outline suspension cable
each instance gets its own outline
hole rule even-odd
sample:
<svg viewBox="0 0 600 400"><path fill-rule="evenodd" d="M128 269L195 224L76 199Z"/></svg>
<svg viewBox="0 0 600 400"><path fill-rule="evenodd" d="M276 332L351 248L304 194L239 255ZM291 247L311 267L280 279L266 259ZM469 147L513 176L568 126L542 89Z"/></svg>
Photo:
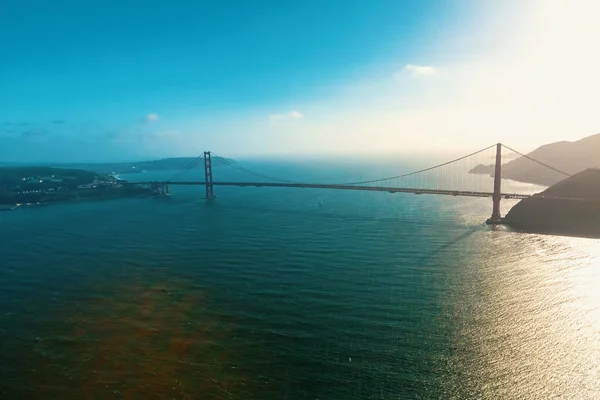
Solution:
<svg viewBox="0 0 600 400"><path fill-rule="evenodd" d="M511 151L523 157L541 165L552 170L556 172L564 175L568 177L571 177L572 175L565 172L557 169L549 165L535 159L531 157L513 149L506 145L502 144L502 146Z"/></svg>
<svg viewBox="0 0 600 400"><path fill-rule="evenodd" d="M229 161L222 157L214 153L212 153L214 157L223 163L231 167L239 170L246 173L254 176L263 178L268 180L277 181L285 183L298 183L293 181L279 178L268 175L253 171L238 165L236 163Z"/></svg>
<svg viewBox="0 0 600 400"><path fill-rule="evenodd" d="M412 172L395 176L377 179L363 181L343 183L338 185L356 185L373 183L402 178L415 175L436 169L462 160L486 151L496 146L496 144L490 146L475 152L441 164ZM289 183L297 183L299 182L279 178L250 170L224 158L212 152L214 158L226 165L253 176L263 178L268 180ZM568 177L572 175L546 164L516 150L506 145L502 144L503 147L523 157L554 171ZM190 170L196 166L200 160L204 158L203 154L193 159L191 163L168 179L167 182L171 182Z"/></svg>
<svg viewBox="0 0 600 400"><path fill-rule="evenodd" d="M495 144L488 147L472 153L450 161L434 166L413 172L395 176L385 178L369 180L365 181L344 183L339 185L355 185L373 183L379 182L406 177L418 174L425 172L457 162L469 157L473 156L488 150L496 146Z"/></svg>
<svg viewBox="0 0 600 400"><path fill-rule="evenodd" d="M170 182L184 174L194 167L197 163L202 157L203 156L198 157L200 158L194 159L194 161L171 177L168 181Z"/></svg>
<svg viewBox="0 0 600 400"><path fill-rule="evenodd" d="M190 164L180 171L175 174L169 179L168 178L167 182L170 182L187 172L195 166L200 160L204 158L203 154L193 159L193 160Z"/></svg>

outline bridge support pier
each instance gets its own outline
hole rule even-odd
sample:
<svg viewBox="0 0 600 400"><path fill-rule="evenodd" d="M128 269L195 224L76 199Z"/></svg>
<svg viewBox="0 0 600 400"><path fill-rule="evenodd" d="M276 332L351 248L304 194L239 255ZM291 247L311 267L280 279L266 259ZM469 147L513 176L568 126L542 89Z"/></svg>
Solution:
<svg viewBox="0 0 600 400"><path fill-rule="evenodd" d="M145 186L149 189L156 195L168 195L169 193L169 185L163 182L153 182Z"/></svg>
<svg viewBox="0 0 600 400"><path fill-rule="evenodd" d="M211 154L209 150L208 152L204 152L204 166L205 178L206 198L207 200L215 197L214 194L213 183Z"/></svg>
<svg viewBox="0 0 600 400"><path fill-rule="evenodd" d="M493 200L493 209L491 217L485 222L488 224L503 224L503 219L500 210L500 202L502 197L501 190L501 164L502 158L501 154L502 144L498 143L496 147L496 160L494 174L494 190L492 198Z"/></svg>

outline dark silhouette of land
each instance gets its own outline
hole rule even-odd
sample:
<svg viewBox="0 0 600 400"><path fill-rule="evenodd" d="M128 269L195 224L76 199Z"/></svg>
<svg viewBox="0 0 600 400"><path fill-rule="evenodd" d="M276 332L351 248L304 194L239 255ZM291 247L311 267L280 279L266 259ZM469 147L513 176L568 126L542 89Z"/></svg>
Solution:
<svg viewBox="0 0 600 400"><path fill-rule="evenodd" d="M167 158L156 160L132 162L100 163L87 163L67 164L53 165L62 168L74 168L103 173L115 173L119 174L132 173L147 171L174 170L180 170L190 166L190 164L195 157L190 158L186 157L178 157L174 158ZM198 163L191 168L201 168L203 167L202 163Z"/></svg>
<svg viewBox="0 0 600 400"><path fill-rule="evenodd" d="M0 205L33 204L49 203L85 199L94 199L148 195L152 194L151 190L118 179L112 175L77 169L68 169L37 166L39 167L0 167Z"/></svg>
<svg viewBox="0 0 600 400"><path fill-rule="evenodd" d="M203 163L192 163L198 157L173 157L155 160L131 162L95 163L76 163L54 164L52 166L61 168L80 169L102 173L108 173L125 174L149 171L180 170L188 168L195 169L203 169ZM231 159L225 158L226 161L234 161Z"/></svg>
<svg viewBox="0 0 600 400"><path fill-rule="evenodd" d="M505 218L505 223L519 230L529 232L592 237L600 237L600 168L587 169L557 183L535 196L522 200L509 211Z"/></svg>
<svg viewBox="0 0 600 400"><path fill-rule="evenodd" d="M74 170L82 170L100 173L107 173L126 174L147 171L176 170L181 170L189 167L194 169L203 168L203 163L191 164L197 157L174 157L155 160L144 161L118 162L103 162L97 163L93 162L87 163L38 163L34 165L30 164L20 164L16 163L4 164L0 163L0 167L51 167ZM224 159L228 161L234 161L230 159Z"/></svg>
<svg viewBox="0 0 600 400"><path fill-rule="evenodd" d="M562 141L544 145L531 152L527 155L536 160L551 166L559 170L572 175L576 174L586 169L600 167L600 134L596 134L574 142ZM502 166L502 178L512 180L548 186L552 185L564 179L566 176L522 157L520 157L507 163ZM493 175L494 165L478 165L469 173Z"/></svg>

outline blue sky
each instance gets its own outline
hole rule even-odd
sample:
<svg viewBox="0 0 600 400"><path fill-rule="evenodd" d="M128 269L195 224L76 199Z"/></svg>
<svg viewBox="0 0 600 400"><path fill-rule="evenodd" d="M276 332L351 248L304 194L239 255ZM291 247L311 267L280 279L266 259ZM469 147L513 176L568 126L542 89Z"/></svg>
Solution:
<svg viewBox="0 0 600 400"><path fill-rule="evenodd" d="M366 1L345 0L319 1L89 1L6 0L0 3L0 161L115 160L192 155L207 149L226 155L336 153L421 148L431 139L416 140L422 134L448 136L457 130L445 132L419 123L421 114L442 109L448 112L470 91L449 83L465 80L462 65L490 64L494 57L486 50L509 48L512 60L518 52L511 44L519 41L496 28L508 20L520 21L509 6L499 10L475 1L398 0ZM485 82L485 71L479 71L481 80Z"/></svg>

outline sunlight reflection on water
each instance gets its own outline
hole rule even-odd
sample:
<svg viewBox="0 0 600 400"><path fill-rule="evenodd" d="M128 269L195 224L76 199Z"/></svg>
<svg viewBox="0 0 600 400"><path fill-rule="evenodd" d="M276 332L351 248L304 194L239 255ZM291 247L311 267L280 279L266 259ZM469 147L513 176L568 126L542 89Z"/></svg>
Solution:
<svg viewBox="0 0 600 400"><path fill-rule="evenodd" d="M455 313L461 317L463 329L458 338L458 345L465 350L457 353L457 362L464 366L469 389L457 384L460 394L478 395L487 398L545 398L594 399L600 395L600 298L597 291L600 286L600 244L597 240L494 232L488 232L493 240L479 238L472 272L478 279L462 280L459 286Z"/></svg>
<svg viewBox="0 0 600 400"><path fill-rule="evenodd" d="M170 201L132 200L57 206L11 214L1 221L5 238L0 279L0 393L11 398L66 398L89 392L104 398L171 398L306 399L396 398L595 399L600 391L600 240L514 233L503 227L487 227L483 223L490 213L490 200L361 193L318 192L319 206L312 191L222 190L218 201L208 206L193 189L175 189ZM516 201L502 201L503 214Z"/></svg>

